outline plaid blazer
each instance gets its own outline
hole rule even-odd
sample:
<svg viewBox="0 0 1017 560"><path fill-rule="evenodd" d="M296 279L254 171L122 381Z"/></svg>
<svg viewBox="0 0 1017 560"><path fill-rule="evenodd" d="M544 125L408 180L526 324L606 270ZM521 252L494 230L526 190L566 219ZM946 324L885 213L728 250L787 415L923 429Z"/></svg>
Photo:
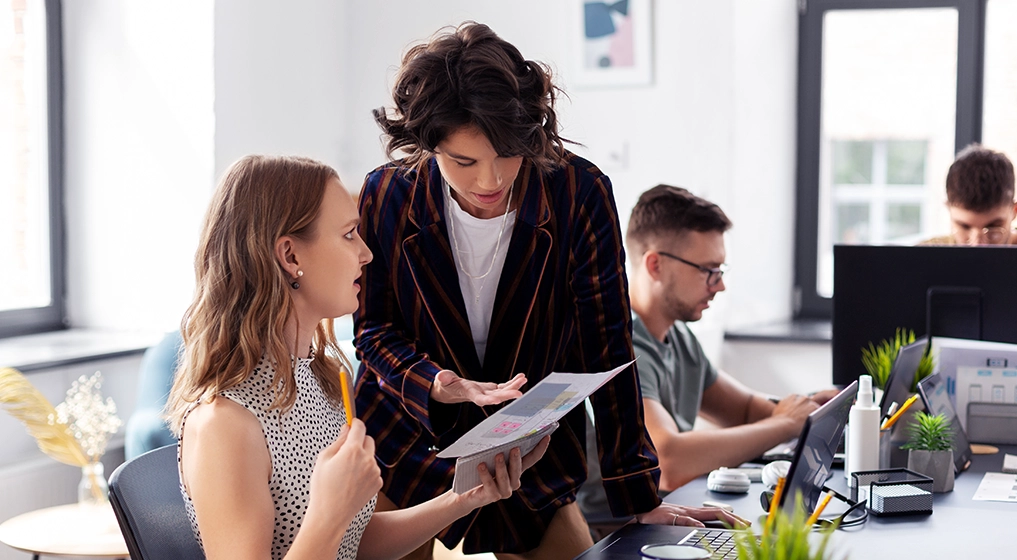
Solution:
<svg viewBox="0 0 1017 560"><path fill-rule="evenodd" d="M456 462L435 456L498 408L466 403L451 405L429 401L429 392L437 371L448 368L466 379L503 383L519 372L526 373L530 387L553 371L602 372L632 360L631 321L622 241L610 180L588 161L569 153L567 165L544 175L525 160L515 182L521 201L494 303L485 360L482 365L475 350L446 227L442 179L433 157L419 174L394 162L369 173L360 199L361 235L375 256L361 277L360 311L355 315L356 345L361 362L357 385L357 410L377 444L376 455L382 466L385 495L402 508L430 499L450 489ZM556 510L572 501L586 477L584 409L578 406L554 433L546 455L522 476L521 487L511 498L491 504L452 524L439 536L450 548L465 536L465 551L522 552L536 547ZM614 378L592 396L605 488L615 515L645 512L659 504L657 458L644 426L638 380L634 365Z"/></svg>

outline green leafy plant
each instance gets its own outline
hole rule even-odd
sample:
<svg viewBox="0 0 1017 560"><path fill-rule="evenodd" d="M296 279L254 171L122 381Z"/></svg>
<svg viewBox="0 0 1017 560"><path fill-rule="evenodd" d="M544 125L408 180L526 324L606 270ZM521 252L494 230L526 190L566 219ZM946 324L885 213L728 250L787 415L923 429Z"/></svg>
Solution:
<svg viewBox="0 0 1017 560"><path fill-rule="evenodd" d="M918 383L933 373L934 368L934 364L931 352L931 343L926 345L926 347L912 381L910 389L911 393L917 393L918 389Z"/></svg>
<svg viewBox="0 0 1017 560"><path fill-rule="evenodd" d="M881 341L877 346L870 342L867 348L862 347L862 362L867 372L872 378L874 385L881 389L885 389L891 370L901 348L915 341L915 334L913 330L898 328L895 332L895 336L891 339Z"/></svg>
<svg viewBox="0 0 1017 560"><path fill-rule="evenodd" d="M828 550L829 539L836 528L836 524L828 524L820 530L821 538L816 541L809 538L813 528L807 522L807 515L799 492L795 500L796 506L793 514L789 515L781 509L776 510L772 523L765 523L761 534L757 537L751 528L738 529L734 537L738 560L827 560L832 557Z"/></svg>
<svg viewBox="0 0 1017 560"><path fill-rule="evenodd" d="M914 416L916 421L908 426L909 440L902 448L911 450L944 451L952 449L952 428L950 420L941 414L932 415L922 411L917 411Z"/></svg>

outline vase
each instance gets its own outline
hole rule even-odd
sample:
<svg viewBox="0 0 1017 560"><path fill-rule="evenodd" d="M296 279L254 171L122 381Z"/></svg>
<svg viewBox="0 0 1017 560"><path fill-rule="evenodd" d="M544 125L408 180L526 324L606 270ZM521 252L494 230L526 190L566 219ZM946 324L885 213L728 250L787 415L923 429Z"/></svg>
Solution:
<svg viewBox="0 0 1017 560"><path fill-rule="evenodd" d="M932 451L911 449L908 453L908 470L923 474L933 479L933 492L938 493L951 492L954 487L954 463L952 450Z"/></svg>
<svg viewBox="0 0 1017 560"><path fill-rule="evenodd" d="M104 468L102 462L96 461L87 464L81 467L82 473L82 477L78 487L78 503L96 505L108 502L108 487L107 482L104 476Z"/></svg>

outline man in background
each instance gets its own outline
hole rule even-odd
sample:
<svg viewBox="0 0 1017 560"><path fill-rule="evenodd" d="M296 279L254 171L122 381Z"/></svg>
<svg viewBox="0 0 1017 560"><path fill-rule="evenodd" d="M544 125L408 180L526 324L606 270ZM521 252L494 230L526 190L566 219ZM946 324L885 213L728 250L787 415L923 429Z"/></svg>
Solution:
<svg viewBox="0 0 1017 560"><path fill-rule="evenodd" d="M922 245L1008 245L1017 244L1017 233L1013 229L1013 222L1017 214L1017 205L1014 200L1015 184L1014 166L1005 154L972 143L960 152L949 169L946 182L947 204L952 230L952 234L923 241Z"/></svg>
<svg viewBox="0 0 1017 560"><path fill-rule="evenodd" d="M799 435L806 416L837 392L833 389L809 398L793 394L777 402L764 394L751 390L711 364L687 323L699 320L717 293L724 290L725 251L724 234L732 224L720 208L682 188L660 185L642 194L631 214L626 237L627 253L631 263L630 296L633 315L633 338L647 429L658 453L661 470L660 491L671 491L721 466L733 467L760 456L773 447ZM594 456L587 459L592 473L577 498L592 527L609 530L621 520L610 518ZM698 414L720 428L713 430L691 430ZM588 443L587 449L595 450L597 445Z"/></svg>

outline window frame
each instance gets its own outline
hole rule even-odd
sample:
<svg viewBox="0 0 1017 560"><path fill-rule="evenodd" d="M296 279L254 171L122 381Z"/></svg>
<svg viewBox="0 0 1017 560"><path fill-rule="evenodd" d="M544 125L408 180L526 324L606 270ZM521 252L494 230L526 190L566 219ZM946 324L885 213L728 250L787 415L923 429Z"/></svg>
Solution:
<svg viewBox="0 0 1017 560"><path fill-rule="evenodd" d="M955 8L958 13L955 151L981 139L984 62L985 18L987 0L799 0L798 96L796 134L797 138L795 255L793 315L796 319L829 319L832 315L832 298L820 296L817 287L818 257L820 161L820 128L821 116L823 21L827 11L926 8Z"/></svg>
<svg viewBox="0 0 1017 560"><path fill-rule="evenodd" d="M47 76L48 180L50 281L51 297L50 306L0 311L0 338L65 329L68 325L66 313L66 304L64 191L64 110L62 38L62 11L61 0L45 0Z"/></svg>

